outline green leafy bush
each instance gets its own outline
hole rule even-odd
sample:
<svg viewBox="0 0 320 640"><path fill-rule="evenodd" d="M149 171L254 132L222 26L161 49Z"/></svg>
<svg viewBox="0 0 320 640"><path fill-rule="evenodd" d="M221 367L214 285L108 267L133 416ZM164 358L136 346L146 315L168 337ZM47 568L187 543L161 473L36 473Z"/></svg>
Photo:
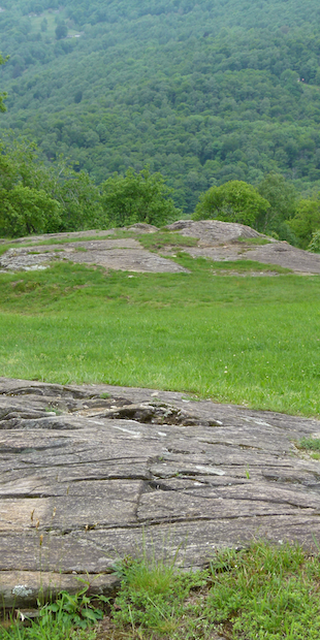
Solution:
<svg viewBox="0 0 320 640"><path fill-rule="evenodd" d="M1 207L0 214L0 234L11 236L22 236L34 233L40 233L53 232L58 230L61 222L60 213L61 208L58 202L45 193L43 190L37 190L21 184L16 184L12 189L7 191L3 189L0 190Z"/></svg>
<svg viewBox="0 0 320 640"><path fill-rule="evenodd" d="M149 170L145 169L138 174L132 169L128 169L125 177L116 173L102 184L102 202L105 213L109 220L110 226L124 226L131 225L138 222L143 222L160 226L179 217L180 210L176 208L171 198L172 190L167 187L163 176L159 173L150 174Z"/></svg>
<svg viewBox="0 0 320 640"><path fill-rule="evenodd" d="M319 229L313 233L311 241L308 246L308 250L311 252L318 253L320 253L320 229Z"/></svg>
<svg viewBox="0 0 320 640"><path fill-rule="evenodd" d="M320 229L320 200L305 199L300 201L297 206L297 210L296 214L292 219L288 221L288 224L298 239L300 246L305 250L312 241L314 233Z"/></svg>
<svg viewBox="0 0 320 640"><path fill-rule="evenodd" d="M228 222L240 223L251 226L255 226L257 219L267 212L270 205L268 201L262 197L254 187L242 181L232 180L218 187L212 187L205 193L201 196L193 217L194 220L206 219L210 218Z"/></svg>

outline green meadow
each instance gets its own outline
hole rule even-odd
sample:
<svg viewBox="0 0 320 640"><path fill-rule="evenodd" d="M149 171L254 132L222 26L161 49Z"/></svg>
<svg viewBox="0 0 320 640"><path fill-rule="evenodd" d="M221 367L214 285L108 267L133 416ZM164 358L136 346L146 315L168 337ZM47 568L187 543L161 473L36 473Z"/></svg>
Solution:
<svg viewBox="0 0 320 640"><path fill-rule="evenodd" d="M320 416L320 276L298 276L277 267L246 261L215 263L205 259L194 259L181 251L174 260L188 269L190 273L168 274L150 274L108 271L101 268L59 263L45 270L14 273L0 273L0 375L60 383L84 382L147 387L180 391L189 396L211 398L215 401L236 403L248 407L305 415ZM258 275L266 270L273 275Z"/></svg>

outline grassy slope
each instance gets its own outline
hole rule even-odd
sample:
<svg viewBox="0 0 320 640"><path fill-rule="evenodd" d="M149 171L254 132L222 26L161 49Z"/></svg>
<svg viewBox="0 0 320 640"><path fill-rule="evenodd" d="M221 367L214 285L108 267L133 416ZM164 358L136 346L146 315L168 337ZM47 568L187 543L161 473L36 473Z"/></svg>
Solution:
<svg viewBox="0 0 320 640"><path fill-rule="evenodd" d="M62 382L95 381L178 389L257 407L319 415L320 340L318 336L320 279L283 273L276 267L274 277L253 277L250 273L263 270L263 265L248 262L216 263L179 254L178 261L191 270L190 274L139 274L109 271L61 263L45 271L0 275L0 374ZM83 606L81 596L71 598L68 614L59 609L56 620L46 614L31 627L0 625L0 640L104 640L108 638L134 640L210 639L219 631L227 638L317 640L319 636L319 558L306 556L298 547L281 546L277 549L256 542L250 550L225 551L215 557L209 571L176 575L175 568L136 562L128 557L121 566L123 583L111 612L98 627L74 631L73 621Z"/></svg>
<svg viewBox="0 0 320 640"><path fill-rule="evenodd" d="M0 274L0 333L2 337L0 349L0 375L58 382L96 382L177 390L209 397L221 402L233 402L253 407L309 415L320 415L319 377L320 373L319 302L320 278L285 275L270 277L215 275L218 264L180 254L178 261L191 270L191 274L128 274L65 264L57 265L46 271L14 274ZM237 272L259 269L256 264L235 264ZM225 271L227 262L219 266Z"/></svg>

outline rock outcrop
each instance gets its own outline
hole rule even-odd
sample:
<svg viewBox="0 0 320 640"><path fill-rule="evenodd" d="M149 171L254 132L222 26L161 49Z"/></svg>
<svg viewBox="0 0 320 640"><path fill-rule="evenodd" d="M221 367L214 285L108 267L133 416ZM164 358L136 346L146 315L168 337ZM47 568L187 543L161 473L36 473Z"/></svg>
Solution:
<svg viewBox="0 0 320 640"><path fill-rule="evenodd" d="M177 393L96 385L64 386L1 378L0 383L0 595L7 606L33 604L40 593L45 598L64 588L79 590L79 577L91 581L93 590L110 594L118 584L114 571L115 562L125 556L149 555L170 561L175 557L178 566L203 567L219 547L245 545L255 538L263 538L279 544L285 541L297 541L314 550L320 531L320 462L302 454L296 445L303 436L320 435L320 421L194 400Z"/></svg>
<svg viewBox="0 0 320 640"><path fill-rule="evenodd" d="M98 265L108 269L142 272L180 273L188 271L171 259L177 250L174 241L158 252L145 250L139 242L139 234L154 233L159 230L152 225L139 223L125 230L130 232L132 237L116 237L117 229L59 234L53 234L23 238L11 241L14 245L0 257L0 271L13 271L45 269L53 262L65 260L80 263ZM215 261L253 260L267 265L272 264L281 266L301 274L320 274L320 255L298 249L285 242L281 242L269 237L264 236L248 226L234 223L227 223L215 220L194 221L188 220L181 220L167 226L168 230L197 239L197 246L183 246L179 248L194 257L205 257ZM267 269L262 273L260 269L259 275L272 275ZM44 245L46 240L56 241L56 244ZM30 243L29 247L20 245L26 242ZM254 244L260 240L266 244ZM0 245L6 241L0 239Z"/></svg>

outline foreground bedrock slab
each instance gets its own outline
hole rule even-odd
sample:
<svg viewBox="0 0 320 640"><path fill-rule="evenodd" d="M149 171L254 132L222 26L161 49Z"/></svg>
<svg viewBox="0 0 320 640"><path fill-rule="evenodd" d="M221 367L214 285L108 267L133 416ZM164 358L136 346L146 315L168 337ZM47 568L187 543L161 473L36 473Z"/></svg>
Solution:
<svg viewBox="0 0 320 640"><path fill-rule="evenodd" d="M320 462L301 452L296 445L303 436L320 436L320 421L252 410L230 405L218 405L208 401L196 402L179 393L99 385L65 386L0 378L0 596L6 605L31 606L40 594L46 598L64 588L75 591L79 588L79 578L85 576L97 592L112 593L119 581L114 572L117 561L128 555L154 557L187 568L204 567L220 547L245 545L257 537L279 544L298 541L313 552L320 542Z"/></svg>

